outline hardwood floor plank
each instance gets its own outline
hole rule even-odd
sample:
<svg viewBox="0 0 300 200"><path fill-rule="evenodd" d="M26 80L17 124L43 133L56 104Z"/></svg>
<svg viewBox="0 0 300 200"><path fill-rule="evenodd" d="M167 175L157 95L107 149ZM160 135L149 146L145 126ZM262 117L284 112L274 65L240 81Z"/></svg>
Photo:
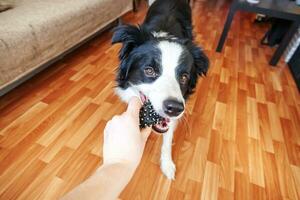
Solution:
<svg viewBox="0 0 300 200"><path fill-rule="evenodd" d="M242 90L238 90L238 97L237 110L239 110L239 112L237 112L237 126L236 131L237 129L236 138L236 158L235 165L236 163L235 170L245 174L248 174L248 165L249 167L248 161L249 163L248 154L248 130L247 117L248 119L247 110L247 100L246 91Z"/></svg>
<svg viewBox="0 0 300 200"><path fill-rule="evenodd" d="M169 200L174 200L172 199L176 200L180 200L184 198L184 193L175 189L171 188L171 190L169 190L169 194L167 198Z"/></svg>
<svg viewBox="0 0 300 200"><path fill-rule="evenodd" d="M178 158L177 160L176 158L176 168L177 166L176 175L176 179L177 181L172 184L173 188L175 188L180 191L185 192L187 185L188 179L186 175L186 174L191 166L190 163L192 159L194 150L194 145L191 143L186 141L185 140L181 146L180 152Z"/></svg>
<svg viewBox="0 0 300 200"><path fill-rule="evenodd" d="M0 196L1 199L17 199L21 194L27 187L37 176L46 166L46 163L43 162L39 160L37 160L34 162L27 168L25 170L20 177L19 177L14 181L12 183Z"/></svg>
<svg viewBox="0 0 300 200"><path fill-rule="evenodd" d="M195 147L193 157L190 164L189 171L187 172L189 179L200 182L203 182L205 171L207 159L207 157L209 146L207 139L204 139L200 137L199 139L198 137Z"/></svg>
<svg viewBox="0 0 300 200"><path fill-rule="evenodd" d="M264 188L261 187L255 184L250 183L250 199L265 200L267 199L266 196Z"/></svg>
<svg viewBox="0 0 300 200"><path fill-rule="evenodd" d="M267 104L268 108L268 114L270 118L270 127L272 136L272 140L278 141L279 142L284 142L283 136L282 129L280 121L280 118L277 109L276 105L273 103L269 103Z"/></svg>
<svg viewBox="0 0 300 200"><path fill-rule="evenodd" d="M287 153L285 147L284 143L274 142L275 152L276 165L278 170L278 176L281 194L282 194L283 198L293 199L297 199L296 185L295 185L293 176L292 174L290 165L288 159Z"/></svg>
<svg viewBox="0 0 300 200"><path fill-rule="evenodd" d="M12 148L26 137L35 127L35 125L39 123L40 119L36 117L36 116L45 111L48 105L44 103L40 102L39 101L36 105L31 108L23 115L18 118L9 126L2 130L0 134L3 134L4 137L0 139L0 146L3 148L11 149Z"/></svg>
<svg viewBox="0 0 300 200"><path fill-rule="evenodd" d="M258 116L257 103L255 99L247 97L247 116L248 122L247 120L248 128L248 136L251 138L258 140L260 139L260 134L259 123Z"/></svg>
<svg viewBox="0 0 300 200"><path fill-rule="evenodd" d="M215 111L214 110L213 126L212 124L213 129L220 131L222 130L223 125L225 125L224 122L225 117L226 113L226 104L222 103L216 102Z"/></svg>
<svg viewBox="0 0 300 200"><path fill-rule="evenodd" d="M40 157L38 158L48 163L60 150L70 139L73 135L80 127L82 122L86 121L95 110L95 106L94 104L90 104L85 107L85 108L76 119L75 119L70 123L68 125L56 138L51 140L52 142L45 145L43 145L47 147ZM51 135L50 138L54 138Z"/></svg>
<svg viewBox="0 0 300 200"><path fill-rule="evenodd" d="M280 194L280 189L278 177L278 171L276 165L275 155L271 153L265 152L263 152L263 158L264 168L265 174L264 172L265 178L265 187L266 195L267 199L281 199L282 197L281 192Z"/></svg>
<svg viewBox="0 0 300 200"><path fill-rule="evenodd" d="M87 121L88 122L84 123L80 129L78 129L78 131L74 133L71 139L67 142L66 146L73 149L77 149L79 146L88 135L97 125L102 119L102 115L104 115L111 106L111 104L105 103L107 104L103 104L97 108L97 109Z"/></svg>
<svg viewBox="0 0 300 200"><path fill-rule="evenodd" d="M293 165L291 165L292 170L294 179L296 186L299 186L300 184L300 167ZM300 198L300 188L298 187L296 187L298 198L299 200Z"/></svg>
<svg viewBox="0 0 300 200"><path fill-rule="evenodd" d="M207 160L217 164L220 164L220 161L222 149L223 139L222 134L219 133L219 131L212 130L211 135L210 142L208 150Z"/></svg>
<svg viewBox="0 0 300 200"><path fill-rule="evenodd" d="M29 123L29 120L31 123L31 120L36 120L36 115L48 105L42 102L39 102L36 104L25 112L25 113L16 119L16 120L9 124L10 125L0 131L0 135L4 136L12 133L13 132L18 132L22 131L26 132L30 127L27 127Z"/></svg>
<svg viewBox="0 0 300 200"><path fill-rule="evenodd" d="M153 187L151 193L148 199L159 200L167 199L168 193L170 189L171 184L171 180L167 180L163 175L160 175L159 178L156 179L154 185L158 186L157 187Z"/></svg>
<svg viewBox="0 0 300 200"><path fill-rule="evenodd" d="M218 195L218 199L221 200L233 200L234 198L233 193L226 190L222 188L219 188Z"/></svg>
<svg viewBox="0 0 300 200"><path fill-rule="evenodd" d="M233 193L234 191L234 175L235 157L235 153L234 153L236 150L235 143L231 141L224 140L222 143L222 150L220 158L220 170L219 175L220 173L219 183L219 187L224 189L228 191Z"/></svg>
<svg viewBox="0 0 300 200"><path fill-rule="evenodd" d="M27 188L22 192L18 199L33 199L37 197L39 197L45 193L46 192L47 193L51 192L46 190L49 188L50 186L50 188L55 187L52 189L57 189L56 187L52 186L51 185L51 181L56 180L60 182L58 184L62 182L62 180L57 180L57 177L54 177L63 165L73 153L73 150L66 147L62 148L64 149L61 149L51 162L47 163L47 164L43 170L41 171L39 176L34 180L29 183ZM47 194L50 195L54 195L52 194Z"/></svg>
<svg viewBox="0 0 300 200"><path fill-rule="evenodd" d="M234 178L235 182L234 195L234 199L238 199L237 200L241 199L246 200L250 200L250 197L249 178L246 173L235 172L235 176Z"/></svg>
<svg viewBox="0 0 300 200"><path fill-rule="evenodd" d="M185 193L184 200L196 200L200 199L201 194L201 190L202 186L199 182L190 180L188 180L187 187Z"/></svg>
<svg viewBox="0 0 300 200"><path fill-rule="evenodd" d="M229 92L228 90L229 95L228 100L226 103L227 106L226 111L226 116L224 120L225 127L224 125L221 131L224 139L234 141L236 137L236 131L237 111L237 106L236 108L237 103L238 87L235 78L230 78L229 87Z"/></svg>
<svg viewBox="0 0 300 200"><path fill-rule="evenodd" d="M262 155L262 149L259 141L251 138L249 140L249 156L248 154L249 160L249 173L250 181L251 183L261 187L265 187L264 176L263 164Z"/></svg>
<svg viewBox="0 0 300 200"><path fill-rule="evenodd" d="M259 120L260 134L261 141L262 147L263 150L272 153L274 153L274 149L272 141L272 137L271 133L270 128L271 125L269 120L268 109L266 104L259 103L257 104Z"/></svg>
<svg viewBox="0 0 300 200"><path fill-rule="evenodd" d="M43 147L41 145L35 144L30 147L27 151L23 152L23 155L18 159L14 159L14 162L10 164L5 165L5 163L1 162L2 169L2 173L0 177L0 192L1 194L23 173L26 168L32 165L32 164L41 153L43 151Z"/></svg>
<svg viewBox="0 0 300 200"><path fill-rule="evenodd" d="M219 176L219 166L215 164L208 161L206 164L204 178L202 189L201 198L201 200L215 200L218 198L218 194Z"/></svg>
<svg viewBox="0 0 300 200"><path fill-rule="evenodd" d="M60 194L60 191L62 187L63 189L64 182L63 180L57 177L54 177L50 183L46 186L41 194L37 197L35 199L43 200L44 199L55 199L59 198Z"/></svg>
<svg viewBox="0 0 300 200"><path fill-rule="evenodd" d="M66 113L65 117L62 118L56 123L46 132L43 135L38 141L37 139L37 143L44 146L47 146L57 138L62 131L64 131L67 126L75 120L78 116L82 114L83 110L89 105L91 110L95 110L97 107L97 106L93 104L88 104L90 103L90 99L88 98L82 98L77 104Z"/></svg>

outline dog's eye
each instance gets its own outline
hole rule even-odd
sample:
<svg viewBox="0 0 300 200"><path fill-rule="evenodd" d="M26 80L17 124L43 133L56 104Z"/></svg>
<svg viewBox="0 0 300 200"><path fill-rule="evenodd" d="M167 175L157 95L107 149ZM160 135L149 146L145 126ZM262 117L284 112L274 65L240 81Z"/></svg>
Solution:
<svg viewBox="0 0 300 200"><path fill-rule="evenodd" d="M145 75L149 77L155 77L156 75L155 70L153 69L154 68L149 66L145 68L144 71Z"/></svg>
<svg viewBox="0 0 300 200"><path fill-rule="evenodd" d="M183 73L180 77L180 83L184 85L185 83L186 85L189 79L189 77L187 73Z"/></svg>

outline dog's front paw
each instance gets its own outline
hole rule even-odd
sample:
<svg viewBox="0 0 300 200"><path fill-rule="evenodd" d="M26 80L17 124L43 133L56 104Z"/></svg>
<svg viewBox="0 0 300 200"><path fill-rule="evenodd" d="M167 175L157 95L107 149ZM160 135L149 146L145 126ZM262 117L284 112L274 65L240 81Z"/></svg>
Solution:
<svg viewBox="0 0 300 200"><path fill-rule="evenodd" d="M167 178L171 180L175 180L175 173L176 169L175 165L172 160L161 160L161 162L160 167L163 173Z"/></svg>

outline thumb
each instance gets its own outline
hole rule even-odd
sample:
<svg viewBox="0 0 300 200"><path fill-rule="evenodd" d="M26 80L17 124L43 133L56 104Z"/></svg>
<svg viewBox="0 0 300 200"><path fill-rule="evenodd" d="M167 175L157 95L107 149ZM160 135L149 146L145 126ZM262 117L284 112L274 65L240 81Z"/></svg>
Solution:
<svg viewBox="0 0 300 200"><path fill-rule="evenodd" d="M145 142L148 138L151 132L152 128L151 127L147 127L141 130L142 137L145 139Z"/></svg>
<svg viewBox="0 0 300 200"><path fill-rule="evenodd" d="M132 97L129 101L128 106L126 112L130 114L135 117L139 117L139 111L142 106L140 99L137 97Z"/></svg>

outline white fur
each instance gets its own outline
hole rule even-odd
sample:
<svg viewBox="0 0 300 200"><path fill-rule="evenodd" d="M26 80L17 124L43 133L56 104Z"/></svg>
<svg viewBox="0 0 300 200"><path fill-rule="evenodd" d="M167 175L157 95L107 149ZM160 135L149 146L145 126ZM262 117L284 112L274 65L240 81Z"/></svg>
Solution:
<svg viewBox="0 0 300 200"><path fill-rule="evenodd" d="M149 7L150 6L154 3L155 0L148 0Z"/></svg>
<svg viewBox="0 0 300 200"><path fill-rule="evenodd" d="M169 179L174 180L175 178L175 174L176 168L174 163L172 159L172 144L174 131L176 127L177 121L178 120L172 120L169 124L169 130L165 133L163 135L163 141L161 149L161 155L160 159L161 163L160 167L165 176Z"/></svg>
<svg viewBox="0 0 300 200"><path fill-rule="evenodd" d="M179 44L167 41L162 41L157 45L161 52L161 57L162 73L154 82L150 83L146 83L132 86L124 90L120 88L116 88L116 93L120 96L123 101L128 102L132 96L140 96L139 91L143 92L150 100L154 108L160 115L164 117L168 117L163 110L163 101L171 98L176 99L184 104L185 102L181 92L179 83L176 79L176 68L179 64L180 57L183 51L182 47ZM179 116L171 118L171 122L169 124L169 130L163 134L163 142L161 152L161 169L168 179L175 179L175 166L172 160L171 151L172 153L172 143L173 133L176 125L176 121L184 114L182 112Z"/></svg>
<svg viewBox="0 0 300 200"><path fill-rule="evenodd" d="M167 42L168 41L163 41L158 44L158 48L160 48L161 52L161 56L162 74L153 82L149 84L147 83L138 85L137 88L145 94L150 100L154 108L160 115L164 117L168 117L163 110L163 101L171 98L176 99L184 104L184 99L181 92L179 83L176 79L176 67L178 66L180 57L183 50L181 46L175 43ZM177 117L178 119L181 115Z"/></svg>
<svg viewBox="0 0 300 200"><path fill-rule="evenodd" d="M168 39L174 40L179 39L174 36L169 34L169 33L163 31L155 32L156 31L152 32L152 35L157 38L161 38L168 37Z"/></svg>
<svg viewBox="0 0 300 200"><path fill-rule="evenodd" d="M153 31L155 32L152 32L152 35L157 38L159 38L168 36L168 33L166 32L161 31L157 32Z"/></svg>

